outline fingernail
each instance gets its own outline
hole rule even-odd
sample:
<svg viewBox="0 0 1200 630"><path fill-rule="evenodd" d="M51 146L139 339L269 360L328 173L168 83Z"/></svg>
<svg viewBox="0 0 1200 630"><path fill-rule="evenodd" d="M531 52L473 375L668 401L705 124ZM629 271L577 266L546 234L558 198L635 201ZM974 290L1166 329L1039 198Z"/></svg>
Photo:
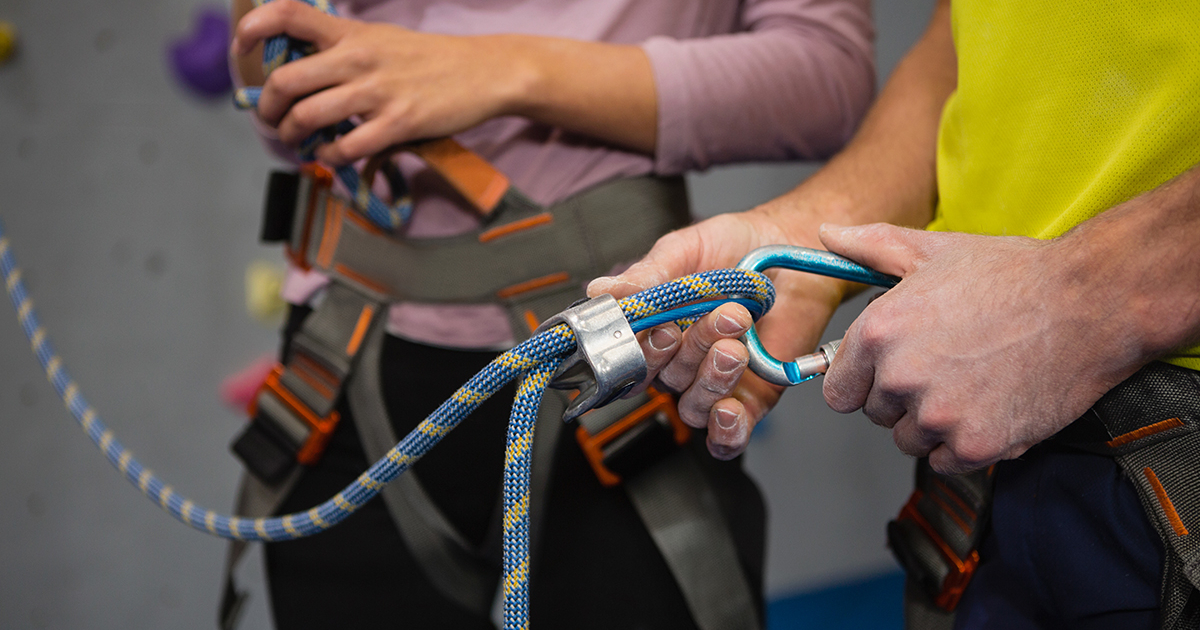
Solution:
<svg viewBox="0 0 1200 630"><path fill-rule="evenodd" d="M604 276L593 279L587 286L587 294L591 297L595 297L610 292L612 287L616 282L613 277Z"/></svg>
<svg viewBox="0 0 1200 630"><path fill-rule="evenodd" d="M713 363L716 370L724 374L728 374L742 367L743 363L741 359L728 354L720 350L715 350L715 354Z"/></svg>
<svg viewBox="0 0 1200 630"><path fill-rule="evenodd" d="M736 320L722 313L718 317L715 323L716 329L721 333L727 335L741 334L746 331L746 327Z"/></svg>
<svg viewBox="0 0 1200 630"><path fill-rule="evenodd" d="M649 340L651 347L660 351L668 350L676 344L677 340L674 335L662 328L656 328L650 333Z"/></svg>
<svg viewBox="0 0 1200 630"><path fill-rule="evenodd" d="M722 429L729 430L736 428L738 418L738 414L728 409L717 409L714 413L717 426Z"/></svg>

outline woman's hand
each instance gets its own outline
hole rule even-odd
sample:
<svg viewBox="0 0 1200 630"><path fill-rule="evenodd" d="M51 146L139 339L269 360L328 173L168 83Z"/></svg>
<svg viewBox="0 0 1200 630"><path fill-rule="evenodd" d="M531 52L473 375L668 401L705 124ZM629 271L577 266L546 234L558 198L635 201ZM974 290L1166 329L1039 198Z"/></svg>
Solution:
<svg viewBox="0 0 1200 630"><path fill-rule="evenodd" d="M718 459L731 459L745 450L754 427L778 401L783 389L746 372L749 352L739 340L753 322L749 311L730 303L705 316L683 333L673 323L640 333L649 373L647 383L654 380L660 388L677 393L681 419L694 428L708 428L708 450ZM735 266L746 253L764 245L801 243L817 247L799 234L788 235L778 220L778 212L788 213L795 201L783 199L749 212L721 215L662 237L645 258L617 277L596 279L587 287L590 297L609 292L617 299L690 273ZM758 330L765 347L776 356L788 358L811 352L846 290L844 283L809 274L782 272L775 275L776 307L759 322Z"/></svg>
<svg viewBox="0 0 1200 630"><path fill-rule="evenodd" d="M238 23L233 44L234 55L249 54L260 41L282 33L314 44L318 52L277 68L267 77L257 111L265 123L278 128L280 140L294 147L319 129L355 116L364 121L352 132L318 148L316 157L330 164L342 164L377 152L396 142L454 134L509 111L533 74L522 64L512 41L505 37L461 37L421 33L386 24L366 23L330 15L301 2L277 0L251 11Z"/></svg>
<svg viewBox="0 0 1200 630"><path fill-rule="evenodd" d="M317 149L317 158L335 166L366 157L396 143L456 134L497 116L518 115L647 153L655 150L657 103L651 67L639 47L520 35L453 36L418 32L387 24L369 23L333 16L295 0L275 0L246 13L237 25L232 46L234 57L245 59L264 40L283 33L315 45L315 54L279 66L266 78L258 108L260 118L278 129L280 140L295 147L318 129L355 116L363 122L353 131ZM245 76L248 63L239 63Z"/></svg>

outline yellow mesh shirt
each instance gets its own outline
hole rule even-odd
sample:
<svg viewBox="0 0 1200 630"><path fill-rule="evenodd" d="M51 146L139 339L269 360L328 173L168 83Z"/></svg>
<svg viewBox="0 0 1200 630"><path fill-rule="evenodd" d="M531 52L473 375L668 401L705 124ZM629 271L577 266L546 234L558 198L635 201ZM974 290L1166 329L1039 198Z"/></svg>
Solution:
<svg viewBox="0 0 1200 630"><path fill-rule="evenodd" d="M999 0L954 0L952 12L953 30L958 59L958 87L943 111L938 142L937 168L939 205L930 229L1051 239L1112 206L1151 189L1200 163L1200 7L1193 1ZM1183 350L1169 362L1200 370L1200 346Z"/></svg>

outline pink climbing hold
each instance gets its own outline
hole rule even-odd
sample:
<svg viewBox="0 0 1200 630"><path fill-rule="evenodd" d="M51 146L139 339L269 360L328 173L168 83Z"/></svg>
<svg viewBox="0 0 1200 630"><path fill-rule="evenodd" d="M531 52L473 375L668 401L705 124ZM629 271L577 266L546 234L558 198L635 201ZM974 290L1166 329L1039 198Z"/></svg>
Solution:
<svg viewBox="0 0 1200 630"><path fill-rule="evenodd" d="M220 396L222 401L231 408L239 412L244 412L247 408L260 387L276 364L276 357L272 354L267 354L257 359L249 365L236 373L225 378L220 387Z"/></svg>

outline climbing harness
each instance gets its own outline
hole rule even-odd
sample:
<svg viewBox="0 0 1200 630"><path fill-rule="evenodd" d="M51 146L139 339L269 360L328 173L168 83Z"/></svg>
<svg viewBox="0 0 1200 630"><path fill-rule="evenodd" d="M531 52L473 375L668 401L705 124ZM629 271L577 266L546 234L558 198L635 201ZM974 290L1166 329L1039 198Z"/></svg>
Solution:
<svg viewBox="0 0 1200 630"><path fill-rule="evenodd" d="M1162 578L1160 627L1164 630L1189 630L1200 627L1200 545L1194 533L1200 526L1200 487L1196 463L1200 457L1200 372L1161 362L1152 362L1102 396L1084 415L1046 441L1058 446L1112 457L1136 489L1146 515L1162 540L1166 552ZM987 527L993 493L994 467L964 475L945 475L935 472L924 458L917 463L916 488L896 519L887 524L888 545L908 576L905 601L906 627L916 630L951 630L956 608L980 560L978 549Z"/></svg>

